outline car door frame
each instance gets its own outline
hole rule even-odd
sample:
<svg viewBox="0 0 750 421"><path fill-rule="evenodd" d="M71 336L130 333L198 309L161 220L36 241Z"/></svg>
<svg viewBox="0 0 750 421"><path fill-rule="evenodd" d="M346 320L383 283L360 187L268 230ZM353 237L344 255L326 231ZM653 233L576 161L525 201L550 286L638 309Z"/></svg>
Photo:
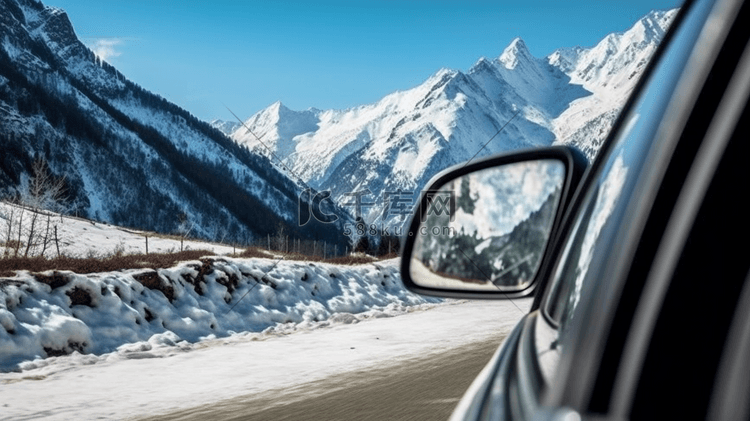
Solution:
<svg viewBox="0 0 750 421"><path fill-rule="evenodd" d="M668 200L658 203L658 194L668 188L679 190L682 184L662 185L666 173L677 170L661 162L671 160L716 57L727 33L720 30L710 34L702 34L695 43L691 59L692 66L686 68L680 81L680 92L670 100L670 119L657 132L661 139L661 148L650 161L653 165L642 183L646 185L649 196L636 204L631 215L637 232L624 235L626 239L605 267L620 270L606 272L620 274L609 279L607 284L621 290L632 273L638 273L632 267L638 250L644 250L643 240L660 242L664 229L665 218L669 218L676 198L671 196ZM568 407L586 413L592 408L593 389L602 380L599 371L606 364L610 373L619 367L619 353L613 361L603 360L606 342L614 319L620 314L630 312L619 308L603 308L590 299L582 323L578 323L577 330L595 334L579 335L575 346L575 358L569 353L561 364L564 373L544 395L541 403L548 408ZM508 392L509 386L506 382L514 369L507 366L509 360L532 363L537 359L517 355L523 344L521 331L531 316L526 316L491 361L472 387L473 399L465 399L455 412L467 414L471 412L479 418L483 411L478 410L477 396L483 394L482 406L486 407L493 398L492 387ZM689 2L685 4L641 79L603 146L600 155L607 156L617 134L622 129L624 117L633 106L634 101L659 60L684 15L696 2ZM559 254L566 238L571 234L573 218L577 215L587 192L604 160L598 158L587 172L564 218L563 227L554 239L555 255ZM727 21L731 15L732 7L740 3L729 0L718 0L709 11L711 19ZM541 285L532 307L532 312L540 309L549 292L551 285ZM656 233L643 233L649 223L654 221L654 206L661 206L664 210L655 212L660 217L661 229ZM539 274L546 283L550 279L557 262L546 261ZM646 247L651 256L648 262L636 262L647 274L650 270L656 246ZM681 166L689 168L694 155L687 154ZM533 348L526 347L525 353L533 354ZM489 376L494 376L494 382L487 382ZM592 317L605 314L605 322L599 317ZM591 337L600 338L590 342Z"/></svg>
<svg viewBox="0 0 750 421"><path fill-rule="evenodd" d="M551 407L568 407L586 413L607 413L616 417L626 416L616 402L613 411L609 410L610 398L617 393L625 393L626 389L614 390L615 377L633 374L627 361L623 362L623 346L633 346L634 341L641 342L640 353L648 335L634 334L639 337L628 336L636 309L642 295L654 306L659 306L659 297L643 293L644 279L638 283L636 279L664 269L661 264L653 265L658 260L657 249L662 242L674 240L666 228L675 208L677 199L710 123L716 114L716 105L702 103L715 65L732 26L742 24L735 19L742 1L718 0L712 4L701 33L693 46L691 56L672 97L665 119L655 136L659 141L645 173L641 175L640 190L644 195L628 209L629 221L617 237L623 240L601 270L599 277L609 290L599 288L586 298L579 324L574 325L572 349L563 358L555 383L543 400L544 405ZM703 132L692 132L691 122L698 114L708 121L701 122ZM682 16L692 7L696 7L698 1L683 5ZM607 298L613 295L620 297L614 306ZM715 93L720 101L723 90ZM616 136L618 128L610 136Z"/></svg>
<svg viewBox="0 0 750 421"><path fill-rule="evenodd" d="M571 235L574 220L582 206L587 192L596 181L595 175L599 173L604 162L603 157L607 156L613 147L616 134L625 126L625 116L634 105L636 98L653 72L680 23L693 1L688 0L676 17L633 90L634 94L628 98L609 135L602 146L597 157L586 170L564 214L562 223L551 239L548 253L543 260L537 275L538 279L537 291L529 314L522 319L494 355L466 393L454 412L451 420L501 418L511 417L508 395L510 377L518 370L518 364L529 363L521 370L529 373L534 372L539 365L535 355L521 356L517 353L523 330L529 331L530 318L538 311L549 293L551 286L550 282L567 238ZM563 406L562 401L556 404L550 401L541 401L544 405ZM533 354L533 347L524 346L525 353ZM528 396L534 392L528 388L523 393Z"/></svg>

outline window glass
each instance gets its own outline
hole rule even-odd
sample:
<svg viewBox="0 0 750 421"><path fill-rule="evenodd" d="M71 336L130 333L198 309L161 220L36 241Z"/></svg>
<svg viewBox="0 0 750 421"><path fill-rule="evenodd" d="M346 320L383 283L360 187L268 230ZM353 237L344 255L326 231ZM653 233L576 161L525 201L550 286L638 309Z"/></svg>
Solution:
<svg viewBox="0 0 750 421"><path fill-rule="evenodd" d="M628 202L638 199L637 181L652 145L657 128L664 117L668 101L686 64L691 48L699 34L707 11L712 2L697 2L686 17L671 43L625 119L621 129L607 155L601 156L606 162L601 166L594 182L590 185L554 275L552 287L543 308L548 319L558 327L560 336L564 336L567 327L576 316L576 312L585 288L590 288L593 282L600 282L600 271L595 267L603 264L607 254L616 243L615 235L620 227ZM563 337L555 341L564 345Z"/></svg>

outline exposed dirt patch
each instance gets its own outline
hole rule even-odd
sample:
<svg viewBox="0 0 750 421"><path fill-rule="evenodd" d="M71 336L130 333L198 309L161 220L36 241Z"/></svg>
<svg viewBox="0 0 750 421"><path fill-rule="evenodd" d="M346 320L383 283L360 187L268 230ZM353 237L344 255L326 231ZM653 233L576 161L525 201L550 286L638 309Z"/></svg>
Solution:
<svg viewBox="0 0 750 421"><path fill-rule="evenodd" d="M250 273L246 273L242 272L242 275L246 278L251 278L257 283L261 283L261 282L275 289L277 288L277 284L271 280L265 275L261 278L259 278L256 276Z"/></svg>
<svg viewBox="0 0 750 421"><path fill-rule="evenodd" d="M150 323L150 322L154 320L155 318L154 314L150 311L148 307L145 307L144 310L145 316L145 320Z"/></svg>
<svg viewBox="0 0 750 421"><path fill-rule="evenodd" d="M147 288L151 290L156 290L161 292L168 299L171 304L174 300L174 288L169 281L164 279L155 271L150 271L132 276L133 278Z"/></svg>
<svg viewBox="0 0 750 421"><path fill-rule="evenodd" d="M92 302L92 298L90 292L87 290L76 285L73 289L66 292L71 301L71 306L82 305L90 307L93 307Z"/></svg>
<svg viewBox="0 0 750 421"><path fill-rule="evenodd" d="M63 356L71 354L75 351L83 354L85 351L86 343L81 343L73 341L69 341L65 347L61 349L59 349L48 347L43 348L47 356L48 357L52 357Z"/></svg>
<svg viewBox="0 0 750 421"><path fill-rule="evenodd" d="M261 280L263 282L267 285L274 289L278 289L278 285L267 277L268 276L264 276Z"/></svg>
<svg viewBox="0 0 750 421"><path fill-rule="evenodd" d="M21 281L10 279L0 279L0 289L6 286L19 286L26 285Z"/></svg>
<svg viewBox="0 0 750 421"><path fill-rule="evenodd" d="M229 293L232 294L239 284L239 278L235 274L231 273L228 274L224 273L224 276L219 276L215 279L218 283L226 287Z"/></svg>
<svg viewBox="0 0 750 421"><path fill-rule="evenodd" d="M205 276L213 274L214 270L211 260L203 259L205 260L201 260L201 265L197 265L193 264L189 265L189 266L197 271L197 275L193 276L189 274L183 274L182 276L184 280L193 286L197 294L202 296L204 294L205 282Z"/></svg>
<svg viewBox="0 0 750 421"><path fill-rule="evenodd" d="M60 287L67 285L70 281L66 275L57 271L53 271L52 275L46 275L37 273L33 274L33 275L38 282L46 284L50 286L53 290Z"/></svg>

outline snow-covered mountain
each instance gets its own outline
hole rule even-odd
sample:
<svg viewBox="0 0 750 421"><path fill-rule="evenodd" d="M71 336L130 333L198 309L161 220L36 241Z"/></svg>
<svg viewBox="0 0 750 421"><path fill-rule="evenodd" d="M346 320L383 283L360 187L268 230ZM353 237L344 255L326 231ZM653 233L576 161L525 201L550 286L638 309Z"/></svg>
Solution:
<svg viewBox="0 0 750 421"><path fill-rule="evenodd" d="M230 135L235 141L267 156L280 159L307 183L320 190L330 189L335 200L344 206L353 200L347 193L369 190L371 194L363 197L363 201L377 204L363 209L366 222L382 221L384 193L399 191L418 192L435 173L453 164L513 149L562 143L575 145L593 157L677 11L652 11L625 32L610 34L595 46L560 49L543 58L534 58L521 38L514 39L498 58L481 58L466 72L443 69L415 88L390 94L376 103L343 110L317 110L293 111L278 102L252 116ZM400 225L400 215L387 214L386 226Z"/></svg>
<svg viewBox="0 0 750 421"><path fill-rule="evenodd" d="M549 63L569 75L572 83L581 85L593 95L571 102L565 111L553 121L553 129L556 135L557 142L576 145L590 156L594 155L603 141L622 107L632 91L640 76L678 10L674 9L669 11L653 11L639 20L627 31L608 35L594 47L585 49L579 47L558 50L547 57Z"/></svg>
<svg viewBox="0 0 750 421"><path fill-rule="evenodd" d="M33 0L0 0L0 182L0 198L22 194L32 174L32 162L43 157L54 176L65 176L69 195L68 210L103 222L165 232L173 232L186 222L192 227L191 234L212 239L227 239L240 242L274 233L281 227L294 238L309 238L343 244L345 240L340 231L314 222L301 229L297 224L298 194L305 187L281 172L266 158L238 145L218 130L179 107L131 82L79 41L65 12ZM327 213L345 213L328 208Z"/></svg>
<svg viewBox="0 0 750 421"><path fill-rule="evenodd" d="M234 121L226 121L219 119L215 119L210 122L211 126L217 129L226 135L229 135L242 125L238 122Z"/></svg>

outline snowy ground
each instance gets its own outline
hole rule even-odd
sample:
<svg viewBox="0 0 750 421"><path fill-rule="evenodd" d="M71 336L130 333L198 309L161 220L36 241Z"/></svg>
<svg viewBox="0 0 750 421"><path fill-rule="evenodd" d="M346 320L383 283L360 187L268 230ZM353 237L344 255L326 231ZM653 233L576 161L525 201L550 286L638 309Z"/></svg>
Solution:
<svg viewBox="0 0 750 421"><path fill-rule="evenodd" d="M211 403L235 397L272 391L283 393L301 384L359 369L382 368L419 356L423 357L467 344L498 337L510 331L522 314L516 305L527 310L532 300L526 299L513 302L504 301L456 302L412 307L401 316L380 318L350 317L315 326L271 330L264 333L236 334L228 338L203 341L197 344L145 344L129 352L119 352L108 358L54 358L42 367L20 373L0 374L0 410L7 419L118 419L157 414ZM296 389L291 393L305 393Z"/></svg>
<svg viewBox="0 0 750 421"><path fill-rule="evenodd" d="M124 228L73 217L47 212L37 217L35 231L43 237L47 227L47 214L51 215L50 222L50 237L54 232L54 226L57 225L60 254L73 257L78 257L111 255L118 251L127 254L138 254L146 252L146 236L148 236L148 252L156 253L179 251L181 246L179 237L160 236L154 233ZM5 251L4 245L8 236L8 225L12 220L10 236L12 240L18 239L18 227L19 221L22 229L21 235L22 251L25 250L32 218L32 212L4 202L0 202L0 257ZM235 250L230 246L191 240L185 240L182 246L185 250L209 250L217 254L229 254ZM54 243L50 243L45 252L46 257L57 257L57 251ZM30 250L30 255L39 255L43 246L40 245ZM36 242L42 243L38 238Z"/></svg>
<svg viewBox="0 0 750 421"><path fill-rule="evenodd" d="M402 287L396 259L354 266L251 258L235 258L218 255L232 251L230 247L185 242L189 247L213 250L217 254L158 270L144 268L83 275L65 271L34 274L22 271L12 278L0 278L0 419L119 419L153 415L255 393L298 393L305 383L356 370L378 368L488 340L494 340L508 333L532 301L478 302L443 301L411 294ZM68 217L57 227L69 240L64 247L67 255L86 255L92 249L103 255L114 251L137 252L145 234ZM179 240L149 238L150 251L166 251L179 247ZM17 224L19 209L0 203L0 229L12 209Z"/></svg>

